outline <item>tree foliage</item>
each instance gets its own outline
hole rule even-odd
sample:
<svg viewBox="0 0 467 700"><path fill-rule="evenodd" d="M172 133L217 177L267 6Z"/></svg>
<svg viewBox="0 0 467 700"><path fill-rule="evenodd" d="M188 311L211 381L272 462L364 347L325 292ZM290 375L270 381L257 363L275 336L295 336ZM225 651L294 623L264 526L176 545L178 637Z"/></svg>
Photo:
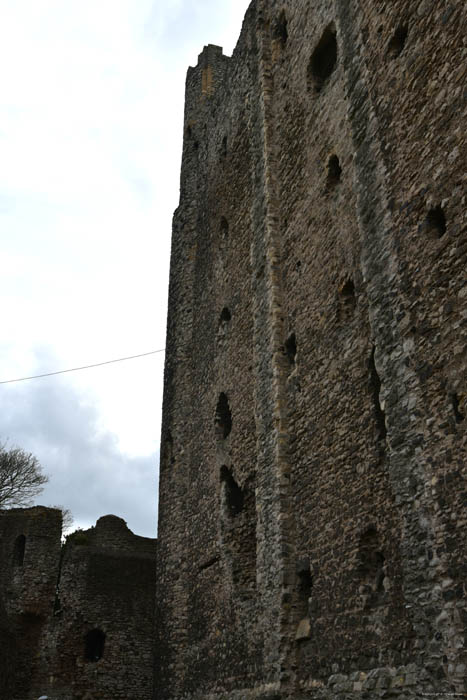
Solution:
<svg viewBox="0 0 467 700"><path fill-rule="evenodd" d="M43 473L41 465L35 456L18 447L8 448L6 443L0 443L0 509L30 506L33 500L43 489L44 485L48 480L48 476Z"/></svg>

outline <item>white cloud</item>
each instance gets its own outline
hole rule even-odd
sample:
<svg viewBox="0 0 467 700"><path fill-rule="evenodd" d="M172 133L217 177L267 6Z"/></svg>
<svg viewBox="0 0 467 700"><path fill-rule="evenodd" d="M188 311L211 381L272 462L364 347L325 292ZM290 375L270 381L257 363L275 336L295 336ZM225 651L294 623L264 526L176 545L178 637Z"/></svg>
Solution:
<svg viewBox="0 0 467 700"><path fill-rule="evenodd" d="M1 379L78 366L164 347L171 221L178 199L185 73L207 42L221 45L231 54L248 1L234 0L79 0L3 0L0 30L0 61L3 68L0 80L0 295L2 303ZM114 481L125 494L131 477L148 501L153 491L153 472L147 465L158 444L162 395L163 354L69 375L59 380L42 380L0 388L15 422L11 438L22 442L34 439L45 457L58 490L66 491L67 483L79 497L80 482L70 465L77 460L88 479L86 460L101 477L90 480L79 507L80 511L100 487L102 508L93 519L107 510L106 482L110 461L114 462ZM54 493L49 502L67 504L66 494ZM76 430L84 452L80 453L71 433ZM9 419L3 410L0 437ZM47 421L56 426L49 436Z"/></svg>

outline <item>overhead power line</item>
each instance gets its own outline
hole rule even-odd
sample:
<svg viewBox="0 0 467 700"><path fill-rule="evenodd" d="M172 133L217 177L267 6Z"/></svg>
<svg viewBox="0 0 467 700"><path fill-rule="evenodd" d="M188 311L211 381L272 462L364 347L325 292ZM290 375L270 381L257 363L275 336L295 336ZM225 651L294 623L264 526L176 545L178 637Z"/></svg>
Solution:
<svg viewBox="0 0 467 700"><path fill-rule="evenodd" d="M139 358L158 353L164 352L165 348L156 350L131 356L124 357L105 361L88 365L50 372L36 375L0 381L0 384L4 384L29 380L57 375L70 372L78 371L115 363Z"/></svg>

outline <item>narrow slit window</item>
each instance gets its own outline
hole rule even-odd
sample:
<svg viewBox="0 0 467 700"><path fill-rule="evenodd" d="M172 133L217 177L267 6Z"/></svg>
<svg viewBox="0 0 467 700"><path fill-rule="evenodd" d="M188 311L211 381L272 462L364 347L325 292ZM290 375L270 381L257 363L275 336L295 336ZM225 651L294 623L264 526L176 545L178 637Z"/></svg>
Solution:
<svg viewBox="0 0 467 700"><path fill-rule="evenodd" d="M339 290L338 299L338 319L341 321L349 321L353 316L356 306L355 286L353 280L349 277L342 285Z"/></svg>
<svg viewBox="0 0 467 700"><path fill-rule="evenodd" d="M24 563L25 550L26 544L26 538L24 534L17 536L14 544L13 555L13 565L16 567L22 567Z"/></svg>
<svg viewBox="0 0 467 700"><path fill-rule="evenodd" d="M290 364L293 368L295 365L297 350L297 346L295 333L291 333L287 339L285 343L285 351Z"/></svg>
<svg viewBox="0 0 467 700"><path fill-rule="evenodd" d="M297 605L297 613L300 621L296 638L297 641L303 641L310 638L310 625L309 621L312 604L311 598L312 594L313 580L309 558L305 557L298 560L296 566Z"/></svg>
<svg viewBox="0 0 467 700"><path fill-rule="evenodd" d="M222 140L221 148L220 151L220 155L222 160L225 160L227 156L227 136L224 136Z"/></svg>
<svg viewBox="0 0 467 700"><path fill-rule="evenodd" d="M333 154L329 159L328 164L327 181L327 185L328 189L334 188L340 181L341 177L342 169L340 165L339 159L337 155Z"/></svg>
<svg viewBox="0 0 467 700"><path fill-rule="evenodd" d="M98 662L103 657L106 637L105 633L99 629L93 629L88 632L85 637L85 651L84 655L86 660L90 662Z"/></svg>
<svg viewBox="0 0 467 700"><path fill-rule="evenodd" d="M375 361L375 346L373 346L369 364L370 372L370 388L372 396L377 429L377 437L378 441L384 440L386 437L386 432L385 413L381 406L380 399L381 381L376 368Z"/></svg>
<svg viewBox="0 0 467 700"><path fill-rule="evenodd" d="M303 559L298 562L297 568L298 586L301 599L307 603L310 597L313 584L313 579L310 564L308 559Z"/></svg>
<svg viewBox="0 0 467 700"><path fill-rule="evenodd" d="M218 437L224 441L230 434L232 427L232 417L228 399L225 393L223 391L219 396L218 403L217 403L215 420Z"/></svg>

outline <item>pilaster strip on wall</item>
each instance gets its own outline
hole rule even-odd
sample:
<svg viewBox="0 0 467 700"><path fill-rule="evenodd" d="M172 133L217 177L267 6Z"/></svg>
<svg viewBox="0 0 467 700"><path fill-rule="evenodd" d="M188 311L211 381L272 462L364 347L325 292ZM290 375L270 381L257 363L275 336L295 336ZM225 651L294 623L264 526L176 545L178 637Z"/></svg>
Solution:
<svg viewBox="0 0 467 700"><path fill-rule="evenodd" d="M258 3L257 16L258 85L255 115L256 122L251 130L256 143L257 160L254 176L257 187L252 210L253 240L251 252L253 273L254 307L254 338L256 370L255 398L258 444L258 552L258 588L262 595L263 621L270 631L265 636L265 666L271 669L270 680L283 683L288 681L286 657L289 641L288 628L290 610L288 600L288 590L291 584L290 569L292 542L290 535L290 466L288 452L288 432L285 364L283 347L284 327L281 274L281 247L278 224L279 219L277 189L275 178L274 122L273 118L270 43L268 21L269 3L264 1Z"/></svg>

